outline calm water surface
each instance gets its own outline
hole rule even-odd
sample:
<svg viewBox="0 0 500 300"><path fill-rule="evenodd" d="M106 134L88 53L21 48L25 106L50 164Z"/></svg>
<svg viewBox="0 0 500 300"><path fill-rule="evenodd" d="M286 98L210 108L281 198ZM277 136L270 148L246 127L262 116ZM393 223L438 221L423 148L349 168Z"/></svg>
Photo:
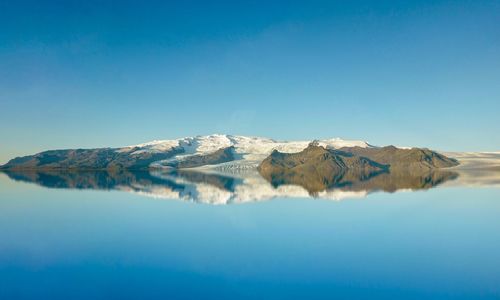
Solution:
<svg viewBox="0 0 500 300"><path fill-rule="evenodd" d="M290 198L275 197L271 200L229 205L212 205L179 200L159 199L113 190L87 189L54 189L23 181L14 181L0 173L0 299L209 299L500 299L500 189L488 187L477 188L449 186L413 192L375 193L363 198L338 201L300 197Z"/></svg>

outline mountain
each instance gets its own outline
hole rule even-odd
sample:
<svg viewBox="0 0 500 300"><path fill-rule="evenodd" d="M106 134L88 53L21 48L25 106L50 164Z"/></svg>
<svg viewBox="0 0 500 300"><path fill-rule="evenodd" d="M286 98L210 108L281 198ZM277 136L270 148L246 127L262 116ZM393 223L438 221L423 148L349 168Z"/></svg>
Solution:
<svg viewBox="0 0 500 300"><path fill-rule="evenodd" d="M175 147L161 152L143 152L136 155L113 148L87 149L54 150L46 151L34 155L15 158L11 160L1 168L5 169L67 169L90 170L117 169L139 169L148 168L152 163L170 158L177 154L182 153L183 149Z"/></svg>
<svg viewBox="0 0 500 300"><path fill-rule="evenodd" d="M216 135L189 137L179 139L154 141L147 143L118 148L76 149L64 150L51 150L28 156L15 158L1 168L6 169L81 169L94 170L117 169L175 168L200 167L210 165L225 169L255 168L258 164L274 150L287 153L299 152L308 145L310 141L297 141L283 142L265 138L225 135ZM371 147L368 143L360 141L349 141L338 139L319 140L320 145L330 148L353 147Z"/></svg>
<svg viewBox="0 0 500 300"><path fill-rule="evenodd" d="M418 148L402 149L393 146L377 147L362 141L350 141L339 139L329 139L316 141L312 144L308 141L277 141L265 138L225 135L209 135L151 142L142 144L118 148L51 150L28 156L15 158L9 161L2 169L88 170L112 170L129 169L133 170L156 169L182 169L193 168L224 172L243 172L247 170L254 170L259 166L261 173L269 175L280 173L284 180L291 174L300 173L304 176L319 176L335 174L346 178L351 175L357 178L396 169L426 170L457 165L457 161L431 150Z"/></svg>

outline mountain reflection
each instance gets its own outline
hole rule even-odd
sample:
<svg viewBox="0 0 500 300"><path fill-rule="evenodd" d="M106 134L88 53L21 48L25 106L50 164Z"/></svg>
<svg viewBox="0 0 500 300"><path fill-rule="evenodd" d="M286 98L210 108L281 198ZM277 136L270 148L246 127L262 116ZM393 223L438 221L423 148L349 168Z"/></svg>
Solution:
<svg viewBox="0 0 500 300"><path fill-rule="evenodd" d="M436 171L418 174L400 172L394 173L388 172L376 173L360 176L351 173L339 174L333 174L329 177L305 176L301 174L282 176L277 175L272 178L264 178L256 171L239 174L224 175L183 170L172 172L166 172L158 170L146 171L67 171L45 170L27 171L4 171L12 180L34 183L47 188L117 190L126 191L159 198L178 199L202 203L223 204L257 201L280 197L313 197L337 200L348 198L363 197L372 192L378 191L393 192L400 190L417 190L428 189L458 177L458 173L450 171Z"/></svg>
<svg viewBox="0 0 500 300"><path fill-rule="evenodd" d="M454 179L458 177L458 173L449 171L435 171L416 173L401 171L392 172L386 171L368 173L368 174L347 171L339 174L321 174L317 172L313 174L273 174L265 177L275 188L281 185L300 185L312 195L316 195L326 190L339 189L350 191L378 191L393 192L403 189L418 190L431 188L449 180Z"/></svg>

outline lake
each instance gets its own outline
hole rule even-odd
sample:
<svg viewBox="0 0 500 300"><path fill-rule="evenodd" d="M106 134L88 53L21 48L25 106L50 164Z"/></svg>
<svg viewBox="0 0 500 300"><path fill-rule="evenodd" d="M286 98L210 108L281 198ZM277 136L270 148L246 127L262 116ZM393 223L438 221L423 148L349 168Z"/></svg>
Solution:
<svg viewBox="0 0 500 300"><path fill-rule="evenodd" d="M435 175L394 181L387 178L379 182L369 181L313 192L304 187L266 183L256 177L189 174L109 173L15 174L0 173L0 299L7 299L248 299L500 299L500 189L497 181L474 176Z"/></svg>

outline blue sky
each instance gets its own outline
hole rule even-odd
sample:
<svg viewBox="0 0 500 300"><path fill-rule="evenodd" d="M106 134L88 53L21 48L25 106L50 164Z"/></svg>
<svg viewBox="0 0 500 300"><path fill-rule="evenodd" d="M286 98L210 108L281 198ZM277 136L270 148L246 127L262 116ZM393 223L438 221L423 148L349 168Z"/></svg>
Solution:
<svg viewBox="0 0 500 300"><path fill-rule="evenodd" d="M500 2L496 1L120 1L0 1L0 163L15 156L56 148L119 146L147 141L201 134L222 133L264 136L280 139L309 139L335 137L366 140L374 144L416 145L445 150L500 150Z"/></svg>

